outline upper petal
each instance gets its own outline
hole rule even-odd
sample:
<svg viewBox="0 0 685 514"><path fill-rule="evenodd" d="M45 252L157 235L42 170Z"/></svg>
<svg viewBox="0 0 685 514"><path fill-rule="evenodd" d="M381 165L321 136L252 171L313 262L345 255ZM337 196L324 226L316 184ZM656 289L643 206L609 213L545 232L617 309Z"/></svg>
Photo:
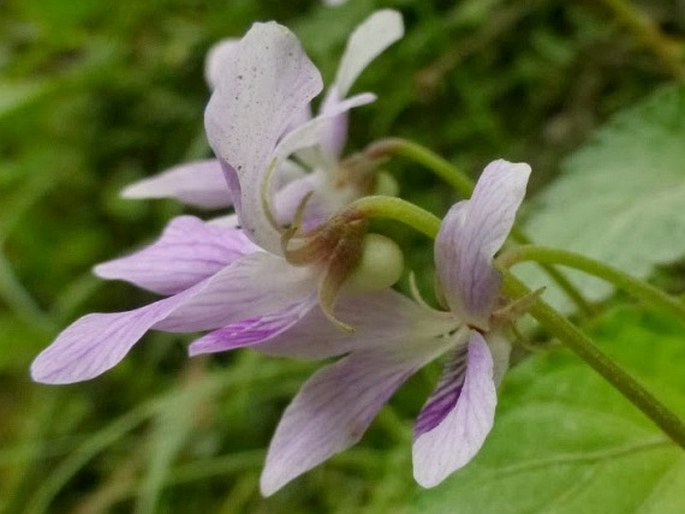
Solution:
<svg viewBox="0 0 685 514"><path fill-rule="evenodd" d="M174 198L188 205L204 209L214 209L232 206L232 199L219 161L215 159L210 159L183 164L172 168L152 177L134 183L126 187L121 193L123 197L131 199Z"/></svg>
<svg viewBox="0 0 685 514"><path fill-rule="evenodd" d="M484 329L488 328L489 318L500 290L501 277L492 265L492 259L507 237L513 225L517 210L523 200L531 167L524 163L512 163L498 159L487 166L480 177L470 200L459 202L450 209L443 221L435 243L436 270L447 301L451 309L466 322Z"/></svg>
<svg viewBox="0 0 685 514"><path fill-rule="evenodd" d="M349 39L338 69L335 82L340 99L346 97L351 87L366 66L392 44L403 36L404 30L402 18L399 12L389 9L384 9L375 12L357 27Z"/></svg>
<svg viewBox="0 0 685 514"><path fill-rule="evenodd" d="M297 38L286 28L273 22L254 24L229 57L221 62L217 83L205 113L205 125L209 142L215 153L237 176L241 193L241 202L235 202L242 224L251 239L267 250L278 252L280 236L266 214L262 200L262 185L272 163L274 149L294 117L303 111L312 98L321 91L322 85L320 73L305 54Z"/></svg>
<svg viewBox="0 0 685 514"><path fill-rule="evenodd" d="M381 350L354 353L338 362L319 371L306 382L286 410L271 441L260 483L262 494L269 496L293 479L331 457L358 442L377 413L395 391L417 368L417 362L401 358L395 353Z"/></svg>
<svg viewBox="0 0 685 514"><path fill-rule="evenodd" d="M205 60L205 79L211 90L214 90L221 79L221 73L225 66L225 61L231 61L234 57L234 53L238 47L239 39L233 38L226 38L213 45L208 51Z"/></svg>
<svg viewBox="0 0 685 514"><path fill-rule="evenodd" d="M169 223L158 241L133 254L97 265L93 271L102 278L124 280L143 288L160 294L169 295L177 293L194 285L217 272L224 267L239 258L258 249L238 228L212 226L193 216L181 216L174 219Z"/></svg>
<svg viewBox="0 0 685 514"><path fill-rule="evenodd" d="M414 475L417 482L424 487L432 487L439 484L449 475L469 462L480 449L493 425L496 402L496 389L493 377L493 362L487 343L481 334L476 331L471 331L466 357L465 366L458 353L443 379L420 413L417 423L413 453Z"/></svg>

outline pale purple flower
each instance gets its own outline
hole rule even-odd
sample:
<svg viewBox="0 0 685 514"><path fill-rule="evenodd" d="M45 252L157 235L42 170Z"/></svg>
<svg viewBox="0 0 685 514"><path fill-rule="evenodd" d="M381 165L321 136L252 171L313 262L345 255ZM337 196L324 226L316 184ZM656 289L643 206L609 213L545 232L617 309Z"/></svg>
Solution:
<svg viewBox="0 0 685 514"><path fill-rule="evenodd" d="M196 218L186 216L172 220L159 241L138 253L97 266L96 273L105 278L122 279L168 297L132 311L84 316L67 328L33 362L31 372L34 380L51 383L69 383L95 377L118 363L147 330L153 329L171 332L190 332L223 329L237 323L248 322L239 328L241 343L256 342L293 324L317 304L317 290L322 269L319 265L293 267L282 256L280 230L273 225L266 211L270 189L263 190L269 171L298 149L314 145L331 117L368 100L365 94L339 103L333 114L311 120L284 136L292 118L304 109L322 87L320 74L303 51L296 37L284 27L274 23L254 25L241 41L232 64L227 65L207 108L206 125L208 136L227 173L244 230L233 227L211 226Z"/></svg>
<svg viewBox="0 0 685 514"><path fill-rule="evenodd" d="M404 34L401 16L395 11L386 9L375 12L356 29L349 39L334 80L321 103L319 114L330 118L326 128L320 128L314 145L309 149L299 148L298 157L308 170L289 160L283 160L274 176L274 190L278 191L273 206L275 218L282 223L288 223L303 197L314 190L305 214L308 228L326 219L328 215L363 194L366 183L359 184L352 180L341 180L340 159L347 137L347 108L372 101L373 95L358 96L352 105L344 105L350 89L367 65ZM225 185L225 180L218 158L184 164L128 186L122 193L124 197L133 199L154 198L175 198L189 205L204 209L226 208L232 206L232 199ZM213 90L220 86L227 95L235 84L226 84L223 70L234 65L239 39L226 39L213 46L208 53L205 69L206 80ZM298 128L311 120L311 107L307 104L291 116L284 134Z"/></svg>
<svg viewBox="0 0 685 514"><path fill-rule="evenodd" d="M429 362L445 354L446 363L441 380L419 414L414 429L413 458L415 479L424 487L433 487L471 460L481 447L493 424L496 401L496 388L508 365L510 344L493 316L500 300L501 279L491 261L508 236L524 194L530 170L529 165L498 160L486 166L470 200L459 202L446 215L435 243L435 261L440 284L450 312L439 312L415 303L392 291L342 299L336 311L359 329L353 334L337 333L319 312L311 311L296 325L260 345L257 349L268 354L318 358L347 354L344 358L318 372L306 382L286 410L272 439L261 481L262 494L270 495L294 478L354 444L359 440L379 410L405 380ZM233 344L216 333L194 343L205 348L228 349Z"/></svg>

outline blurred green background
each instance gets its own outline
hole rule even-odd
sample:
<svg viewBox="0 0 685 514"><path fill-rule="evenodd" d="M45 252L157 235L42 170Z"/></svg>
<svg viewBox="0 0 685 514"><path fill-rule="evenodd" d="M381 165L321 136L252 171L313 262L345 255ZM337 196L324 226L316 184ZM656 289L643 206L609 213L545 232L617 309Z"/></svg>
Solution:
<svg viewBox="0 0 685 514"><path fill-rule="evenodd" d="M310 473L270 499L260 499L257 484L265 448L282 410L314 365L266 358L247 351L190 360L184 355L188 338L151 333L118 368L93 381L55 388L32 383L27 375L30 361L65 325L86 312L130 309L153 298L125 284L100 282L89 274L92 266L154 237L169 218L182 212L182 206L168 201L134 202L118 198L122 186L179 162L208 155L201 122L208 93L203 76L204 53L219 38L242 35L253 21L273 19L290 26L330 82L350 30L376 8L390 6L403 12L407 35L367 69L354 90L378 92L378 102L353 112L351 151L383 136L411 138L435 150L476 176L484 164L497 157L530 162L534 170L532 192L554 177L561 159L583 143L607 117L673 79L670 69L621 20L610 2L545 0L390 1L352 0L337 9L307 0L283 2L261 0L185 1L0 0L0 509L1 513L198 512L408 512L418 489L410 475L411 421L434 383L437 369L430 369L409 382L382 413L361 444ZM389 165L400 181L403 195L441 215L455 198L427 172L397 159ZM681 39L685 31L684 2L659 0L638 4L662 33ZM402 239L414 268L428 268L432 258L423 239L390 227Z"/></svg>

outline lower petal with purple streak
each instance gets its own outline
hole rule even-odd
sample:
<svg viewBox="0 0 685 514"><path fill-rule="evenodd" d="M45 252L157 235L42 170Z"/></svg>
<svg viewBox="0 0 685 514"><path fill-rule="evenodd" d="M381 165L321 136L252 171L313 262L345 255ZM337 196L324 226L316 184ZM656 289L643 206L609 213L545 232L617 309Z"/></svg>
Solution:
<svg viewBox="0 0 685 514"><path fill-rule="evenodd" d="M458 372L462 367L459 354L455 354L455 363L447 368L447 374L421 412L413 449L414 476L417 482L424 487L432 487L437 485L453 472L467 464L480 449L493 425L496 402L496 389L493 377L493 361L486 341L480 333L472 330L470 336L466 355L465 372Z"/></svg>

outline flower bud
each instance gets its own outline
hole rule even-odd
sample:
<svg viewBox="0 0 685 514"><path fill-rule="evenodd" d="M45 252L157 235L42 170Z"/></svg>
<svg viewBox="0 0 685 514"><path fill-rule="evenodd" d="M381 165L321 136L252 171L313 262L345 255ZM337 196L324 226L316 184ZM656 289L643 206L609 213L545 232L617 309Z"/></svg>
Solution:
<svg viewBox="0 0 685 514"><path fill-rule="evenodd" d="M397 282L401 276L404 264L402 251L392 239L379 234L370 233L365 235L362 244L362 253L358 264L345 283L345 289L349 292L369 292L386 288L391 286Z"/></svg>

